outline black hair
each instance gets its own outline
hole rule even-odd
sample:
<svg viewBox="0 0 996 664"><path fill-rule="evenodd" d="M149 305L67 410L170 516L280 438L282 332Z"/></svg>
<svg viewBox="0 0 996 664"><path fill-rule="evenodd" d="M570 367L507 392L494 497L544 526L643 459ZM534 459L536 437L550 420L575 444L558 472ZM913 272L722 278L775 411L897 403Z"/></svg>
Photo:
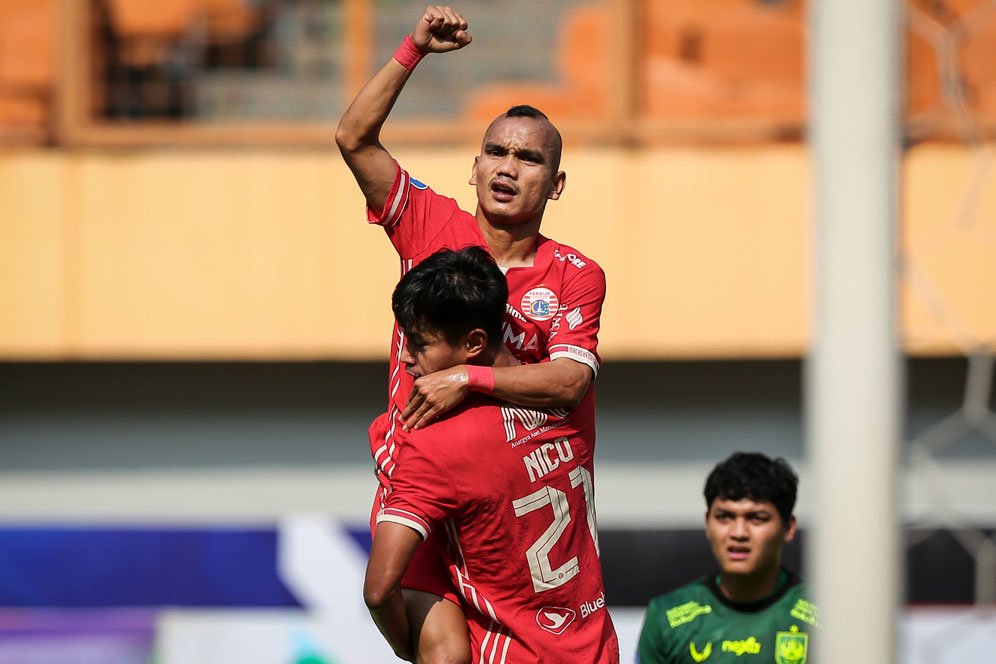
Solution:
<svg viewBox="0 0 996 664"><path fill-rule="evenodd" d="M500 347L508 290L506 279L492 257L483 248L474 246L457 251L443 250L435 253L404 275L396 287L392 297L392 306L397 323L406 334L439 333L449 344L456 344L462 336L476 328L482 328L488 335L488 346L493 349Z"/></svg>
<svg viewBox="0 0 996 664"><path fill-rule="evenodd" d="M797 497L798 477L789 464L782 458L772 459L759 452L737 452L715 466L705 482L704 494L708 511L717 498L735 501L746 499L758 502L772 502L782 519L786 525L792 515Z"/></svg>
<svg viewBox="0 0 996 664"><path fill-rule="evenodd" d="M552 163L554 172L558 172L562 156L563 141L560 132L545 113L530 105L526 104L512 106L504 113L504 117L512 118L517 117L526 117L538 120L544 120L552 127L555 135L553 161Z"/></svg>
<svg viewBox="0 0 996 664"><path fill-rule="evenodd" d="M549 121L548 116L538 109L528 104L524 104L511 107L505 113L505 117L527 117Z"/></svg>

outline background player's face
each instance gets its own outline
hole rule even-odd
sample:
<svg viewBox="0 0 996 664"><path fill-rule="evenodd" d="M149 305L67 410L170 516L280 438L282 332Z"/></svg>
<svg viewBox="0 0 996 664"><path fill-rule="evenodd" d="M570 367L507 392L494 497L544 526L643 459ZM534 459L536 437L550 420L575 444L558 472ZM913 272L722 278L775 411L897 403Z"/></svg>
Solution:
<svg viewBox="0 0 996 664"><path fill-rule="evenodd" d="M555 170L556 148L556 131L548 121L526 117L500 117L492 123L485 135L480 156L476 157L470 183L476 186L479 207L489 219L505 224L519 224L530 221L541 215L548 200L559 198L565 182L564 172Z"/></svg>
<svg viewBox="0 0 996 664"><path fill-rule="evenodd" d="M776 568L780 565L782 545L794 537L796 526L794 516L789 523L785 523L771 502L757 502L747 499L732 501L721 497L714 500L706 516L706 534L721 570L725 574L736 574L751 575Z"/></svg>
<svg viewBox="0 0 996 664"><path fill-rule="evenodd" d="M430 330L406 333L405 347L401 358L407 372L416 378L425 375L465 363L471 354L468 350L466 343L461 342L455 345L448 342L442 334Z"/></svg>

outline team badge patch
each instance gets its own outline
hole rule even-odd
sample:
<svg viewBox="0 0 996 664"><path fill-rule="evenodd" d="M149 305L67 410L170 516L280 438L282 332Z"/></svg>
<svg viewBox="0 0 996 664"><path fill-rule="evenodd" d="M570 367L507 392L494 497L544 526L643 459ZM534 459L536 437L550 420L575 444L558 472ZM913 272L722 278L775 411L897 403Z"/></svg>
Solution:
<svg viewBox="0 0 996 664"><path fill-rule="evenodd" d="M559 301L555 293L547 288L539 287L531 290L526 293L521 300L520 307L527 317L537 321L545 321L551 319L559 309Z"/></svg>
<svg viewBox="0 0 996 664"><path fill-rule="evenodd" d="M793 625L788 632L778 632L776 635L774 656L776 664L805 664L807 659L808 639L808 635L804 633L800 633L797 626Z"/></svg>
<svg viewBox="0 0 996 664"><path fill-rule="evenodd" d="M543 607L537 614L536 619L539 626L543 629L556 635L562 634L574 620L576 616L576 612L572 609L560 607Z"/></svg>

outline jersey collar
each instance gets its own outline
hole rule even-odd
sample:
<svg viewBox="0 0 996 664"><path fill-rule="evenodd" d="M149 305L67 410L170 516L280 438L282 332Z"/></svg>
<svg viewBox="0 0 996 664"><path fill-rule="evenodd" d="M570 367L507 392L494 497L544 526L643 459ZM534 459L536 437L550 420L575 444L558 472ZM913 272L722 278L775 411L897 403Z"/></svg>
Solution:
<svg viewBox="0 0 996 664"><path fill-rule="evenodd" d="M743 612L756 612L767 608L779 601L791 588L802 582L798 575L782 567L778 582L775 591L766 597L752 602L737 602L725 597L719 587L720 573L716 573L705 577L702 581L720 603L736 611Z"/></svg>

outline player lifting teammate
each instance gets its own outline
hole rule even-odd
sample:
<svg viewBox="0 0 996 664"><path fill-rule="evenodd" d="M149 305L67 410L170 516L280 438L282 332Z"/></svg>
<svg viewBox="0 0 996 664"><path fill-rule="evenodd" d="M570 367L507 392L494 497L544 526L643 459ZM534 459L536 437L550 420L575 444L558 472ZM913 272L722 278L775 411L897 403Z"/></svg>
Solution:
<svg viewBox="0 0 996 664"><path fill-rule="evenodd" d="M450 578L459 589L465 607L474 661L532 663L573 662L589 664L618 663L618 644L605 603L594 509L593 395L587 394L576 409L534 409L514 406L485 395L474 395L432 426L412 433L401 451L390 494L377 521L363 592L376 623L401 658L411 659L411 629L400 590L401 577L416 550L433 545L421 542L435 531ZM463 364L481 368L514 366L515 361L499 341L508 288L500 271L483 249L471 246L458 252L440 251L406 274L395 289L392 308L407 338L403 360L407 370L418 376Z"/></svg>
<svg viewBox="0 0 996 664"><path fill-rule="evenodd" d="M523 365L491 367L461 364L414 379L400 368L405 335L396 324L391 349L388 410L371 425L370 442L380 484L371 519L383 508L407 429L418 430L463 400L469 391L480 392L526 407L573 407L582 401L598 369L597 336L605 284L600 267L576 250L539 235L547 201L559 199L567 179L560 167L562 141L559 133L545 115L530 106L516 106L494 120L485 133L480 154L474 160L470 181L476 188L478 202L474 215L459 209L454 200L438 194L404 170L379 141L381 129L416 64L428 54L456 51L471 43L467 20L448 7L428 7L394 55L363 88L341 118L335 139L367 202L369 222L382 225L399 255L403 274L437 250L477 245L487 249L505 273L509 291L502 340ZM420 662L460 662L468 659L466 622L456 594L431 546L422 546L403 581Z"/></svg>

